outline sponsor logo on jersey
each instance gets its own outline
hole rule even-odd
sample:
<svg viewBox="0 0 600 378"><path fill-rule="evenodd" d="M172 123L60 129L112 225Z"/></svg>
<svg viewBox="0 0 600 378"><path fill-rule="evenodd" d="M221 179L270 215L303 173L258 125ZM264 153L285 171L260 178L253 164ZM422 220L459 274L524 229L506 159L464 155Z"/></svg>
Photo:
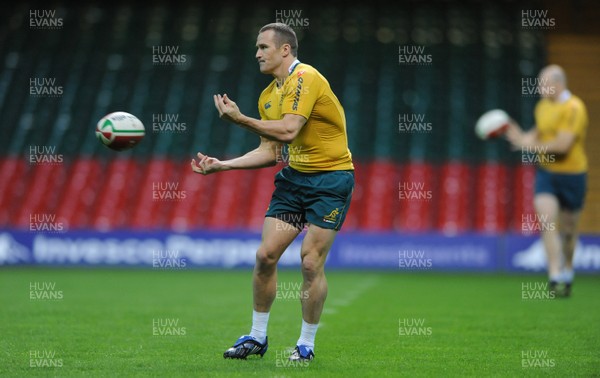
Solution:
<svg viewBox="0 0 600 378"><path fill-rule="evenodd" d="M292 110L297 111L298 109L298 104L300 100L300 95L302 92L303 79L304 78L300 77L298 78L298 82L294 96Z"/></svg>

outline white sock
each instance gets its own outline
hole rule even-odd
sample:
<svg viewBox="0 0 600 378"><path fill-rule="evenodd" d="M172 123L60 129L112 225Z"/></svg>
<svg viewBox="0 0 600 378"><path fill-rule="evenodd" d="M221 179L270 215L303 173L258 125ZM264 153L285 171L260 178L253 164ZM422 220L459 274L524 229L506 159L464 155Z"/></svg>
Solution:
<svg viewBox="0 0 600 378"><path fill-rule="evenodd" d="M297 345L304 345L310 348L310 349L314 349L314 345L316 333L318 328L318 324L310 324L302 320L302 325L300 338L298 340Z"/></svg>
<svg viewBox="0 0 600 378"><path fill-rule="evenodd" d="M558 283L561 282L562 275L563 274L559 273L555 275L549 275L549 281Z"/></svg>
<svg viewBox="0 0 600 378"><path fill-rule="evenodd" d="M573 281L574 277L574 271L575 270L571 269L564 268L562 272L561 273L562 277L562 281L566 283L570 283Z"/></svg>
<svg viewBox="0 0 600 378"><path fill-rule="evenodd" d="M259 341L259 342L264 343L267 335L267 328L270 312L258 312L253 310L252 322L252 326L251 330L250 335Z"/></svg>

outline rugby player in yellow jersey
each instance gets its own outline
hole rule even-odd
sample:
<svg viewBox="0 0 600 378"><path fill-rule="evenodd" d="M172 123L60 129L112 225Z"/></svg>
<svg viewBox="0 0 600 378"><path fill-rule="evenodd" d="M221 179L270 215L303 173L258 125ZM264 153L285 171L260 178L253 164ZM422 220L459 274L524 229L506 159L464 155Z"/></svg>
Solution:
<svg viewBox="0 0 600 378"><path fill-rule="evenodd" d="M258 33L256 58L262 73L271 75L275 78L259 97L260 120L243 115L235 103L226 95L214 95L214 101L220 117L260 135L260 145L254 150L240 157L224 161L198 153L199 161L193 160L192 167L195 172L206 174L233 169L252 169L275 165L284 143L289 145L289 165L278 172L275 178L275 189L264 221L261 244L256 253L256 262L253 274L253 314L250 334L241 337L224 354L224 358L244 358L253 354L264 355L268 347L267 324L271 307L276 296L277 262L286 249L308 223L308 229L301 247L301 266L303 281L301 294L302 316L301 333L290 361L306 361L314 359L314 340L327 293L327 283L324 271L326 257L347 213L354 186L354 169L350 152L348 148L344 110L324 77L312 66L299 62L297 58L298 43L294 31L283 23L272 23L264 26Z"/></svg>
<svg viewBox="0 0 600 378"><path fill-rule="evenodd" d="M558 65L551 65L544 68L539 75L539 91L542 97L535 107L536 128L524 133L518 125L512 124L506 133L507 138L515 147L538 152L534 204L548 261L549 291L569 297L574 276L573 261L575 247L578 236L578 220L584 201L586 190L586 174L588 167L584 144L588 120L586 108L581 99L571 93L567 88L565 72Z"/></svg>

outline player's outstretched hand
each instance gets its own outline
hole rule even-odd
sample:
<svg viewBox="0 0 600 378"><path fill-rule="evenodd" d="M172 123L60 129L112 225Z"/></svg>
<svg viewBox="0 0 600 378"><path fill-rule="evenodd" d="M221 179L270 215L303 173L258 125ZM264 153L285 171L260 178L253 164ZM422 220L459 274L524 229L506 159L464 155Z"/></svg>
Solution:
<svg viewBox="0 0 600 378"><path fill-rule="evenodd" d="M217 159L203 154L199 152L197 153L198 161L192 158L191 165L192 169L194 172L206 175L224 170L226 168L221 161Z"/></svg>
<svg viewBox="0 0 600 378"><path fill-rule="evenodd" d="M512 150L518 150L524 147L527 147L535 142L535 134L531 133L526 133L521 128L515 121L511 120L508 125L508 129L507 129L505 134L506 138L512 146Z"/></svg>
<svg viewBox="0 0 600 378"><path fill-rule="evenodd" d="M512 149L515 150L520 149L523 145L525 134L518 124L513 120L508 123L508 127L505 133L505 137L511 144Z"/></svg>
<svg viewBox="0 0 600 378"><path fill-rule="evenodd" d="M218 110L220 118L230 121L230 122L237 123L241 116L241 112L235 102L228 98L226 94L222 95L218 94L213 96L216 109Z"/></svg>

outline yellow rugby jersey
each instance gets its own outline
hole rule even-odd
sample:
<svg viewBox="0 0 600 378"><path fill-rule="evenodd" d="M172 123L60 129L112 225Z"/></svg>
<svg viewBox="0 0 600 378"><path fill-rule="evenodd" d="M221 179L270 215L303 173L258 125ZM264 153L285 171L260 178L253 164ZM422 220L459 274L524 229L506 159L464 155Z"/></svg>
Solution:
<svg viewBox="0 0 600 378"><path fill-rule="evenodd" d="M556 102L546 98L539 101L535 108L535 117L539 140L542 142L547 142L555 138L559 131L568 131L574 133L576 137L569 151L563 155L558 155L552 154L545 157L541 153L540 166L549 171L559 173L570 173L574 174L586 172L588 168L588 163L584 148L585 137L588 124L588 118L586 108L581 99L576 96L571 95L565 102Z"/></svg>
<svg viewBox="0 0 600 378"><path fill-rule="evenodd" d="M281 120L285 114L296 114L305 117L307 121L291 144L288 145L290 167L302 172L310 172L344 170L353 170L352 158L348 147L345 115L342 106L330 87L328 82L314 67L299 62L294 68L281 87L277 87L277 80L273 80L267 88L261 93L258 104L262 120Z"/></svg>

